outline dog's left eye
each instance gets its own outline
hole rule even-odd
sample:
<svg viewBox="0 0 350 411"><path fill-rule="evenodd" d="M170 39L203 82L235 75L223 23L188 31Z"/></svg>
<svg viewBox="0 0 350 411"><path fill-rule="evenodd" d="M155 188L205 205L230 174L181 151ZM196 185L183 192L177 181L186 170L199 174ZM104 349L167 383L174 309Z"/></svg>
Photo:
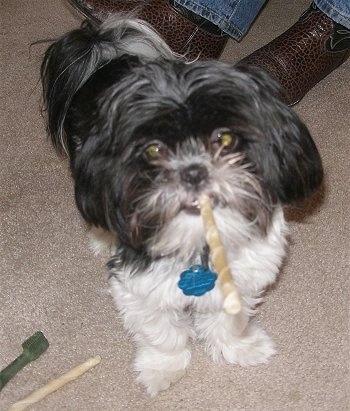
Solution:
<svg viewBox="0 0 350 411"><path fill-rule="evenodd" d="M228 147L232 146L234 140L232 135L231 134L227 132L223 132L220 136L220 141L222 146L224 147Z"/></svg>
<svg viewBox="0 0 350 411"><path fill-rule="evenodd" d="M233 135L229 129L217 129L212 133L211 140L214 149L219 150L221 150L224 154L228 151L232 150L237 147L239 143L238 138Z"/></svg>

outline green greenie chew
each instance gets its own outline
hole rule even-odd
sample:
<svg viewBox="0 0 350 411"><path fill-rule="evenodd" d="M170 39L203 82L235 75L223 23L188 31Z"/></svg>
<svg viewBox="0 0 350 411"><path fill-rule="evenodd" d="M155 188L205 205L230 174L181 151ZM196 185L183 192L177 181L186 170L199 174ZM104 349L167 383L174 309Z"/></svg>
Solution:
<svg viewBox="0 0 350 411"><path fill-rule="evenodd" d="M10 364L0 372L0 391L15 375L29 363L37 359L40 355L46 351L49 346L49 342L48 341L42 332L38 331L22 343L23 352Z"/></svg>

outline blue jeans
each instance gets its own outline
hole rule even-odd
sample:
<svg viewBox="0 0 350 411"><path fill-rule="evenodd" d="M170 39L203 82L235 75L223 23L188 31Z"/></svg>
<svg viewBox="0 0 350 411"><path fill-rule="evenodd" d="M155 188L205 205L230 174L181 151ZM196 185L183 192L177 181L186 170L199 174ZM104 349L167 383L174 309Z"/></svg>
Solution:
<svg viewBox="0 0 350 411"><path fill-rule="evenodd" d="M239 42L246 33L266 1L267 0L174 0L179 4L210 21ZM314 2L319 9L334 21L350 29L350 0L315 0Z"/></svg>
<svg viewBox="0 0 350 411"><path fill-rule="evenodd" d="M314 2L319 9L334 21L344 26L350 30L350 0L315 0Z"/></svg>

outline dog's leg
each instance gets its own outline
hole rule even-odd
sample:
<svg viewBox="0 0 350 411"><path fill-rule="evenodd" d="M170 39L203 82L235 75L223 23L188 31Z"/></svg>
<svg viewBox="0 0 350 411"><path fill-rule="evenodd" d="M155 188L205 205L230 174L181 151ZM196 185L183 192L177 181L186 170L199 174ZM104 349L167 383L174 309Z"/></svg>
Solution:
<svg viewBox="0 0 350 411"><path fill-rule="evenodd" d="M191 353L189 347L189 338L194 336L193 324L189 312L173 309L161 308L158 301L154 301L151 296L141 297L139 293L135 294L126 289L117 279L112 277L110 280L111 292L123 317L125 327L130 333L136 343L136 350L135 369L139 374L136 380L145 387L151 396L155 396L158 392L166 389L173 383L182 377L191 359Z"/></svg>
<svg viewBox="0 0 350 411"><path fill-rule="evenodd" d="M143 311L137 313L125 313L125 324L132 332L137 345L137 349L135 363L135 368L139 373L137 381L146 387L147 391L151 396L155 396L158 392L167 389L173 383L182 377L190 361L191 353L188 347L188 341L189 337L193 332L188 320L182 313L170 311L164 311L157 309L153 311L148 310L143 307Z"/></svg>
<svg viewBox="0 0 350 411"><path fill-rule="evenodd" d="M256 365L260 363L266 363L271 355L275 353L274 344L264 330L260 328L255 321L249 322L249 317L244 311L234 316L227 314L223 311L212 313L196 313L195 325L199 338L204 339L206 344L206 350L212 357L215 362L219 362L222 358L229 363L234 363L243 366Z"/></svg>

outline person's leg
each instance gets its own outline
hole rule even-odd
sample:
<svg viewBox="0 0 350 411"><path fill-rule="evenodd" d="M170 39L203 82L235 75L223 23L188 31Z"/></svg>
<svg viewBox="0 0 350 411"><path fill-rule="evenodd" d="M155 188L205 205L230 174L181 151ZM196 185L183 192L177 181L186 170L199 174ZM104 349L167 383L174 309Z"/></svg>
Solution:
<svg viewBox="0 0 350 411"><path fill-rule="evenodd" d="M318 9L319 9L331 19L335 22L345 27L350 30L350 0L315 0L314 2Z"/></svg>
<svg viewBox="0 0 350 411"><path fill-rule="evenodd" d="M350 0L315 0L314 2L315 6L331 19L333 22L333 32L331 36L327 39L326 44L326 49L332 51L342 50L346 48L349 49L350 47Z"/></svg>
<svg viewBox="0 0 350 411"><path fill-rule="evenodd" d="M95 24L99 24L112 15L118 13L130 14L147 22L163 37L173 51L180 54L185 54L188 59L215 59L220 56L229 38L230 37L213 23L177 3L173 0L67 0L73 8L80 12L85 17ZM240 0L236 0L233 2L240 2Z"/></svg>
<svg viewBox="0 0 350 411"><path fill-rule="evenodd" d="M321 80L344 62L350 55L350 29L335 22L326 14L317 7L314 2L310 7L293 26L274 40L243 59L239 64L259 67L271 75L282 87L281 99L289 105L293 105L302 99L305 94ZM318 4L327 4L329 14L348 25L349 13L349 0L318 0ZM330 7L332 2L334 7Z"/></svg>
<svg viewBox="0 0 350 411"><path fill-rule="evenodd" d="M144 20L153 26L163 37L174 52L181 54L185 54L188 59L214 59L219 58L230 36L238 41L242 39L263 6L266 0L232 0L228 1L210 0L68 0L69 3L85 17L97 25L115 13L126 13L133 12L134 16Z"/></svg>
<svg viewBox="0 0 350 411"><path fill-rule="evenodd" d="M221 1L215 0L174 0L175 6L180 5L200 16L208 20L237 41L240 41L246 33L266 1L267 0L255 0L253 1L241 0Z"/></svg>

